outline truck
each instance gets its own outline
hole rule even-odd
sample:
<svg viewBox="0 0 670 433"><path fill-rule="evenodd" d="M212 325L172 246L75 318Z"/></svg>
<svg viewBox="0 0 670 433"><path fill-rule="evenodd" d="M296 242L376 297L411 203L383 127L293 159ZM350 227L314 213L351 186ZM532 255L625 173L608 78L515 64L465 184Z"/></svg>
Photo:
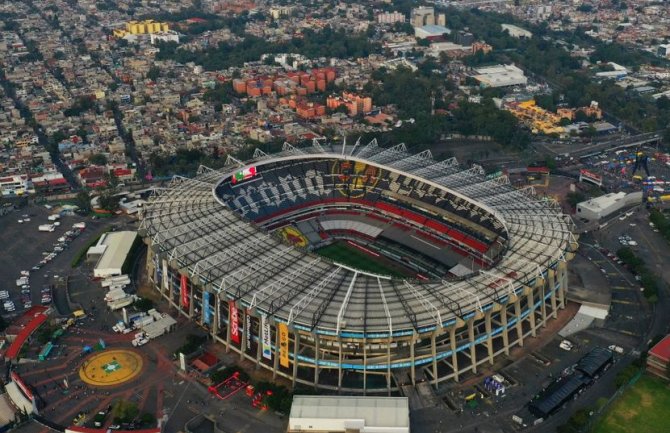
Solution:
<svg viewBox="0 0 670 433"><path fill-rule="evenodd" d="M110 310L115 311L132 304L137 300L137 296L133 295L127 295L127 296L108 302L108 306Z"/></svg>
<svg viewBox="0 0 670 433"><path fill-rule="evenodd" d="M154 318L151 316L145 316L137 319L133 321L133 328L136 329L141 329L145 326L149 324L154 322Z"/></svg>
<svg viewBox="0 0 670 433"><path fill-rule="evenodd" d="M127 297L129 295L122 289L117 289L115 290L111 290L105 295L104 299L106 302L110 302Z"/></svg>
<svg viewBox="0 0 670 433"><path fill-rule="evenodd" d="M143 345L149 342L149 340L145 335L144 333L138 333L132 341L131 343L134 347L138 347Z"/></svg>
<svg viewBox="0 0 670 433"><path fill-rule="evenodd" d="M38 226L38 231L43 232L52 232L55 230L55 226L52 224L44 224Z"/></svg>
<svg viewBox="0 0 670 433"><path fill-rule="evenodd" d="M119 333L123 333L125 334L130 332L132 330L131 329L126 327L123 321L120 321L116 323L112 328L113 331Z"/></svg>
<svg viewBox="0 0 670 433"><path fill-rule="evenodd" d="M86 223L84 222L79 222L72 225L74 226L71 226L75 229L81 229L81 230L85 229L86 225Z"/></svg>
<svg viewBox="0 0 670 433"><path fill-rule="evenodd" d="M130 284L130 280L129 276L124 274L119 276L105 278L101 283L102 288L103 287L109 287L115 285L126 285Z"/></svg>
<svg viewBox="0 0 670 433"><path fill-rule="evenodd" d="M22 277L16 280L16 286L20 287L29 284L29 279L26 277Z"/></svg>

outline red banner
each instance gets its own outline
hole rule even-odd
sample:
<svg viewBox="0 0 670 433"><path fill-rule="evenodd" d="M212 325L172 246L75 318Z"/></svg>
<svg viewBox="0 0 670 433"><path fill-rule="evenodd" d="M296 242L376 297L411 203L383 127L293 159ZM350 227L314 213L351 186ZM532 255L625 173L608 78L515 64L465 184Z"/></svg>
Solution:
<svg viewBox="0 0 670 433"><path fill-rule="evenodd" d="M240 343L239 322L239 316L235 301L229 301L229 313L230 335L232 341L238 344Z"/></svg>
<svg viewBox="0 0 670 433"><path fill-rule="evenodd" d="M16 372L12 371L10 374L10 378L14 381L28 399L32 401L34 397L33 396L32 392L30 390Z"/></svg>
<svg viewBox="0 0 670 433"><path fill-rule="evenodd" d="M594 180L598 182L602 182L602 176L601 176L590 171L585 169L580 169L580 175Z"/></svg>
<svg viewBox="0 0 670 433"><path fill-rule="evenodd" d="M187 277L187 276L182 274L181 277L180 293L181 301L182 306L186 308L189 307L189 296L187 282L188 284Z"/></svg>

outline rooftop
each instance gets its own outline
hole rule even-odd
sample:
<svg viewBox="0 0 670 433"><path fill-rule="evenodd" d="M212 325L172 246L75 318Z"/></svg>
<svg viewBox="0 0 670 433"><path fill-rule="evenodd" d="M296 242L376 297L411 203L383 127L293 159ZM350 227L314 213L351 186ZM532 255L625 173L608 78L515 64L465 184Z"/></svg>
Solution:
<svg viewBox="0 0 670 433"><path fill-rule="evenodd" d="M649 354L661 359L666 362L670 362L670 335L668 335L655 345L649 352Z"/></svg>
<svg viewBox="0 0 670 433"><path fill-rule="evenodd" d="M404 397L322 396L298 396L294 397L290 415L290 425L294 420L305 419L322 419L363 420L366 427L409 427L409 410L408 399Z"/></svg>

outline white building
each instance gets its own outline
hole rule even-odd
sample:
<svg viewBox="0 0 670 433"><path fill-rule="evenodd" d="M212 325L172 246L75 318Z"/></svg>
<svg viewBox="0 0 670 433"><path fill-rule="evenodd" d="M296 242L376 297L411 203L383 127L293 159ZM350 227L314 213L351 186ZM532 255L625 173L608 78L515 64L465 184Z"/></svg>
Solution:
<svg viewBox="0 0 670 433"><path fill-rule="evenodd" d="M443 26L437 25L426 25L421 27L414 27L415 33L415 37L419 39L431 38L435 38L450 34L451 30Z"/></svg>
<svg viewBox="0 0 670 433"><path fill-rule="evenodd" d="M377 23L384 24L392 24L398 22L405 22L405 15L399 12L395 11L393 12L387 12L381 13L376 17Z"/></svg>
<svg viewBox="0 0 670 433"><path fill-rule="evenodd" d="M25 194L31 194L35 193L33 185L26 175L10 175L12 176L0 177L0 190L3 197L19 196Z"/></svg>
<svg viewBox="0 0 670 433"><path fill-rule="evenodd" d="M103 234L97 244L89 249L87 253L87 259L97 258L97 262L94 268L94 278L106 278L112 276L117 276L123 274L122 268L129 254L137 236L137 233L133 231L120 231Z"/></svg>
<svg viewBox="0 0 670 433"><path fill-rule="evenodd" d="M502 30L503 32L506 31L510 34L509 35L515 38L531 38L533 33L529 31L517 26L509 24L501 24Z"/></svg>
<svg viewBox="0 0 670 433"><path fill-rule="evenodd" d="M476 69L475 70L477 74L473 77L479 82L482 87L506 87L527 84L527 78L522 70L514 65L494 65L496 66L484 67Z"/></svg>
<svg viewBox="0 0 670 433"><path fill-rule="evenodd" d="M642 192L636 192L628 194L624 192L619 192L615 193L611 193L582 202L577 204L576 215L580 218L584 218L593 221L599 220L608 216L627 206L642 202Z"/></svg>
<svg viewBox="0 0 670 433"><path fill-rule="evenodd" d="M168 42L174 42L179 43L179 34L174 31L166 31L168 32L150 33L150 42L153 46L157 41Z"/></svg>
<svg viewBox="0 0 670 433"><path fill-rule="evenodd" d="M374 397L352 396L299 396L294 396L289 419L288 433L313 432L347 433L351 432L364 433L410 433L408 398L404 397Z"/></svg>

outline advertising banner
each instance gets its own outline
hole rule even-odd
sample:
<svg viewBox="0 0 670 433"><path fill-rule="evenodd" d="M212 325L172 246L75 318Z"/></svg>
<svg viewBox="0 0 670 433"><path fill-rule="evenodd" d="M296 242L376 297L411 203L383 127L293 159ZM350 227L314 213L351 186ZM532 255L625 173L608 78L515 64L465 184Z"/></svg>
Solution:
<svg viewBox="0 0 670 433"><path fill-rule="evenodd" d="M280 365L286 368L290 367L289 366L289 333L288 326L284 323L279 323L278 326L279 339L280 353Z"/></svg>
<svg viewBox="0 0 670 433"><path fill-rule="evenodd" d="M238 344L240 343L239 323L239 319L238 310L235 301L230 300L229 303L229 313L230 335L232 341Z"/></svg>
<svg viewBox="0 0 670 433"><path fill-rule="evenodd" d="M244 326L244 330L246 341L246 347L248 351L251 347L252 338L251 337L252 330L251 329L251 318L250 311L248 308L246 311L245 309Z"/></svg>
<svg viewBox="0 0 670 433"><path fill-rule="evenodd" d="M190 307L189 306L189 302L188 283L187 276L182 274L181 277L180 293L181 301L181 305L186 308Z"/></svg>
<svg viewBox="0 0 670 433"><path fill-rule="evenodd" d="M208 325L212 324L211 323L212 309L211 311L210 299L211 293L207 291L203 291L203 306L202 304L203 311L203 322Z"/></svg>
<svg viewBox="0 0 670 433"><path fill-rule="evenodd" d="M163 259L162 281L163 281L162 285L163 291L167 291L171 288L169 288L168 269L167 260Z"/></svg>
<svg viewBox="0 0 670 433"><path fill-rule="evenodd" d="M266 315L261 315L261 331L262 349L262 353L263 357L269 360L273 359L272 358L271 337L271 327Z"/></svg>

